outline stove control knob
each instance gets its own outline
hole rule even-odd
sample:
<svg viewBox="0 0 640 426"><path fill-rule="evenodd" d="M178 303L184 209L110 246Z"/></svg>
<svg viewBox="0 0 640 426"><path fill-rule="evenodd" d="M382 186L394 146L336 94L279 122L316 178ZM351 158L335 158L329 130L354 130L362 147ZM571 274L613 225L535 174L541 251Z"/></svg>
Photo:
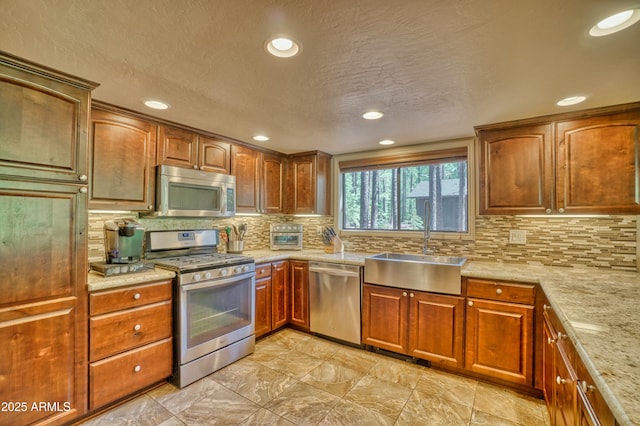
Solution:
<svg viewBox="0 0 640 426"><path fill-rule="evenodd" d="M238 266L234 268L234 272L237 273L241 273L242 271L242 267Z"/></svg>
<svg viewBox="0 0 640 426"><path fill-rule="evenodd" d="M201 274L199 273L197 273L193 275L193 281L200 281L202 278Z"/></svg>
<svg viewBox="0 0 640 426"><path fill-rule="evenodd" d="M242 267L242 271L245 272L249 272L250 268L248 265L246 265Z"/></svg>
<svg viewBox="0 0 640 426"><path fill-rule="evenodd" d="M204 274L205 278L206 279L211 279L212 276L211 272L207 272Z"/></svg>
<svg viewBox="0 0 640 426"><path fill-rule="evenodd" d="M219 273L220 276L224 276L223 277L228 275L228 271L225 267L224 269L221 269Z"/></svg>

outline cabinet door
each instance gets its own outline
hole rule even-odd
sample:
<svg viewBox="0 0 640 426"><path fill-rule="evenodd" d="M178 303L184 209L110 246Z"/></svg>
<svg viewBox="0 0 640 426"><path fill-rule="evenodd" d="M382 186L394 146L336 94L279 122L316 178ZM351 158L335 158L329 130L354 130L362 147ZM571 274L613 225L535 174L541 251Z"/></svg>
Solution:
<svg viewBox="0 0 640 426"><path fill-rule="evenodd" d="M466 346L465 368L477 373L520 384L533 385L533 306L499 302L494 302L469 298L468 302L466 320Z"/></svg>
<svg viewBox="0 0 640 426"><path fill-rule="evenodd" d="M273 262L271 271L272 281L272 322L271 320L272 329L277 329L287 324L289 320L289 300L290 296L289 273L289 261L285 261Z"/></svg>
<svg viewBox="0 0 640 426"><path fill-rule="evenodd" d="M264 153L262 165L262 209L264 213L282 213L284 208L283 204L284 162L283 158L275 155Z"/></svg>
<svg viewBox="0 0 640 426"><path fill-rule="evenodd" d="M243 146L236 145L232 145L231 150L232 155L231 162L231 174L236 177L236 206L237 212L251 213L260 212L259 187L259 181L261 166L260 152Z"/></svg>
<svg viewBox="0 0 640 426"><path fill-rule="evenodd" d="M31 66L0 57L0 175L40 179L51 179L70 182L85 182L88 175L87 161L89 102L89 90L93 87L81 81L67 81L68 77L53 76L51 70L41 70L27 71Z"/></svg>
<svg viewBox="0 0 640 426"><path fill-rule="evenodd" d="M292 211L293 214L316 214L316 155L308 155L293 158L291 162L292 186Z"/></svg>
<svg viewBox="0 0 640 426"><path fill-rule="evenodd" d="M409 355L428 360L438 364L456 367L463 367L464 363L463 353L464 337L464 314L465 302L463 297L440 295L410 291L409 324L410 328Z"/></svg>
<svg viewBox="0 0 640 426"><path fill-rule="evenodd" d="M530 126L480 132L480 191L479 214L543 214L553 208L553 191L554 187L552 157L552 125Z"/></svg>
<svg viewBox="0 0 640 426"><path fill-rule="evenodd" d="M91 155L90 208L99 209L128 210L150 210L154 208L155 188L156 124L114 113L93 109L91 118L92 128Z"/></svg>
<svg viewBox="0 0 640 426"><path fill-rule="evenodd" d="M640 212L638 166L640 159L639 147L640 129L640 111L593 117L586 119L561 122L557 123L557 189L558 211L568 213L607 213L616 214Z"/></svg>
<svg viewBox="0 0 640 426"><path fill-rule="evenodd" d="M290 315L290 323L306 330L309 330L309 300L308 277L308 262L304 261L290 261L291 280L290 284L291 288L290 298L291 302Z"/></svg>
<svg viewBox="0 0 640 426"><path fill-rule="evenodd" d="M553 418L554 414L553 408L554 404L555 370L555 356L556 348L555 343L556 335L553 328L545 318L543 322L542 368L543 370L543 392L547 407L549 411L550 418Z"/></svg>
<svg viewBox="0 0 640 426"><path fill-rule="evenodd" d="M267 277L257 280L256 281L256 286L255 290L256 294L255 301L255 334L257 338L271 331L272 327L271 323L272 311L272 281L271 277Z"/></svg>
<svg viewBox="0 0 640 426"><path fill-rule="evenodd" d="M87 370L87 250L86 231L87 225L86 194L79 192L80 186L0 180L0 269L2 276L0 283L0 350L2 385L0 389L0 401L13 401L46 402L59 404L61 412L32 410L30 405L26 412L11 411L0 414L0 424L27 424L48 420L64 423L86 412Z"/></svg>
<svg viewBox="0 0 640 426"><path fill-rule="evenodd" d="M576 402L576 382L570 361L565 357L563 352L558 347L555 353L555 378L556 382L554 398L554 412L555 416L554 424L557 426L572 426L575 424Z"/></svg>
<svg viewBox="0 0 640 426"><path fill-rule="evenodd" d="M399 289L363 284L363 293L362 338L365 344L392 351L406 354L408 350L407 322L408 318L409 300L407 291Z"/></svg>
<svg viewBox="0 0 640 426"><path fill-rule="evenodd" d="M191 168L196 167L198 153L197 148L198 136L194 133L184 130L162 125L159 128L159 134L157 152L157 164Z"/></svg>
<svg viewBox="0 0 640 426"><path fill-rule="evenodd" d="M199 136L199 150L198 161L199 169L205 171L226 174L230 174L230 167L231 143L209 138L203 136Z"/></svg>

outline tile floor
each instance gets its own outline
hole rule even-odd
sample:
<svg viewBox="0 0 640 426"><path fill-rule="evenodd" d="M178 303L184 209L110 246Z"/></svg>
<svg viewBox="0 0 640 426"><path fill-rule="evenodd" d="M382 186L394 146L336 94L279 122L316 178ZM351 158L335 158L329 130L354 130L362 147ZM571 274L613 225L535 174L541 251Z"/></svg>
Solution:
<svg viewBox="0 0 640 426"><path fill-rule="evenodd" d="M289 329L285 329L257 342L255 353L181 390L168 383L88 421L83 425L163 425L365 425L549 425L547 411L543 401L495 386L435 370L385 356L346 346Z"/></svg>

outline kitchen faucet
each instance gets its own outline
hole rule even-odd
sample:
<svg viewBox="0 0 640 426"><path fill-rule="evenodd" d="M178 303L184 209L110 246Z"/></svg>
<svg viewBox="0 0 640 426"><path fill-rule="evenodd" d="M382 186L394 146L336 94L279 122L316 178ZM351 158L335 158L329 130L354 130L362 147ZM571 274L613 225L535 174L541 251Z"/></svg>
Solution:
<svg viewBox="0 0 640 426"><path fill-rule="evenodd" d="M423 244L422 251L423 255L431 255L435 252L433 249L431 250L428 249L428 242L430 238L430 223L431 213L429 200L425 198L424 205L424 231Z"/></svg>

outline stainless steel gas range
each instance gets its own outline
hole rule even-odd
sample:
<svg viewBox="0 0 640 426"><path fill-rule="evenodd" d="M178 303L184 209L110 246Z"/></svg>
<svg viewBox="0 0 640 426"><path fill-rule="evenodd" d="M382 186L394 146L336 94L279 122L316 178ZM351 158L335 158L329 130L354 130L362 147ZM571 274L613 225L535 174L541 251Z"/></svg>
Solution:
<svg viewBox="0 0 640 426"><path fill-rule="evenodd" d="M146 234L146 259L152 259L157 267L177 272L174 288L174 383L181 388L253 352L255 345L254 325L255 307L255 264L253 258L241 255L217 253L219 238L217 230L180 230L176 231L151 231Z"/></svg>

